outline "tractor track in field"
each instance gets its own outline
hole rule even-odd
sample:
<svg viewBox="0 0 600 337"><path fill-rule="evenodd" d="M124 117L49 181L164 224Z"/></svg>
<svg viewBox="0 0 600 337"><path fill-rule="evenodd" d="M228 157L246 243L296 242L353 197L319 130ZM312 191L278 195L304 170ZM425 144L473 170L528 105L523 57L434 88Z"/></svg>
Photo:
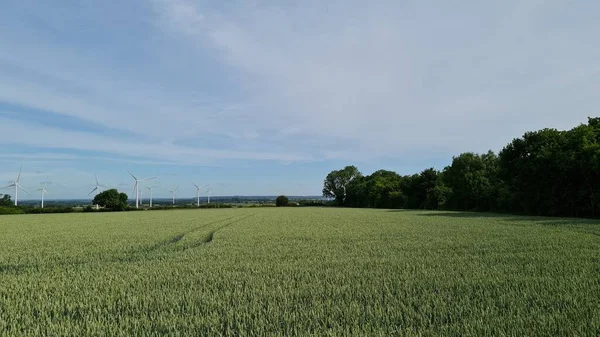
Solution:
<svg viewBox="0 0 600 337"><path fill-rule="evenodd" d="M230 222L223 225L208 233L204 240L197 241L186 245L186 246L182 247L181 251L193 248L199 247L203 245L211 243L213 241L215 233L232 225L247 219L253 216L254 216L253 212L252 214L247 215Z"/></svg>
<svg viewBox="0 0 600 337"><path fill-rule="evenodd" d="M0 264L0 275L5 274L19 274L51 268L60 267L78 267L84 265L111 263L135 262L139 261L156 259L161 256L154 254L164 250L166 253L175 252L180 252L211 243L213 241L215 233L234 224L242 221L254 215L254 213L246 215L236 215L210 222L178 234L170 238L148 246L139 249L131 250L122 256L105 259L101 259L98 261L76 260L70 261L60 261L48 263L14 264ZM220 226L208 232L204 238L178 247L177 243L184 239L185 235L204 229L212 225L218 224L223 222L226 222ZM226 221L233 219L235 220L227 222Z"/></svg>
<svg viewBox="0 0 600 337"><path fill-rule="evenodd" d="M234 218L239 217L239 215L235 215L226 218L213 221L191 229L184 232L178 234L170 238L156 243L147 247L130 251L129 250L128 255L131 255L139 253L150 253L168 246L175 244L183 239L186 234L189 234L215 224L222 222L227 221Z"/></svg>
<svg viewBox="0 0 600 337"><path fill-rule="evenodd" d="M179 252L192 248L198 247L205 244L212 242L215 232L254 215L253 213L248 215L237 215L213 221L178 234L170 238L144 248L133 250L129 252L124 256L112 259L112 262L130 262L153 259L153 253L164 252L169 252L169 250ZM200 230L206 229L212 225L224 222L234 219L209 232L203 240L196 241L180 246L176 246L179 242L183 240L186 235L196 232Z"/></svg>

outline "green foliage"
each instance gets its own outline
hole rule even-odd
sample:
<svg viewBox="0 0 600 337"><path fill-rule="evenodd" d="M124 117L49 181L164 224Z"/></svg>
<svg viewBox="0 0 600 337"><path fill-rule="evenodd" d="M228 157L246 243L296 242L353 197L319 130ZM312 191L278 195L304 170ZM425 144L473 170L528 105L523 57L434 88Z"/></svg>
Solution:
<svg viewBox="0 0 600 337"><path fill-rule="evenodd" d="M7 194L1 195L3 194L0 194L1 198L0 199L0 207L9 207L14 205L13 201L11 200L11 196Z"/></svg>
<svg viewBox="0 0 600 337"><path fill-rule="evenodd" d="M543 215L582 216L597 216L600 208L600 118L590 118L587 123L566 131L560 131L549 129L526 133L522 138L515 139L500 152L500 175L508 187L503 192L503 201L509 211Z"/></svg>
<svg viewBox="0 0 600 337"><path fill-rule="evenodd" d="M298 202L299 206L306 207L319 207L330 206L330 205L327 201L321 200L299 200Z"/></svg>
<svg viewBox="0 0 600 337"><path fill-rule="evenodd" d="M347 192L347 188L350 183L354 180L361 177L362 175L355 166L347 166L341 170L335 170L329 173L326 177L324 181L324 186L322 192L324 196L330 198L335 198L336 202L340 205L344 205L346 200Z"/></svg>
<svg viewBox="0 0 600 337"><path fill-rule="evenodd" d="M18 207L14 207L14 205L12 206L0 206L0 215L22 214L25 214L25 212L22 208Z"/></svg>
<svg viewBox="0 0 600 337"><path fill-rule="evenodd" d="M42 208L37 207L25 206L20 206L16 207L13 205L8 206L0 206L0 215L21 214L38 214L61 213L71 213L75 210L71 207L54 206Z"/></svg>
<svg viewBox="0 0 600 337"><path fill-rule="evenodd" d="M78 213L49 216L0 216L0 287L1 309L0 330L3 336L398 336L595 336L600 332L600 302L598 278L598 247L600 243L599 221L518 217L467 213L330 208L256 208L217 210L185 210L92 214Z"/></svg>
<svg viewBox="0 0 600 337"><path fill-rule="evenodd" d="M281 195L276 198L276 206L278 207L282 207L289 206L289 199L285 195Z"/></svg>
<svg viewBox="0 0 600 337"><path fill-rule="evenodd" d="M498 158L491 150L486 154L480 155L472 153L465 153L453 158L452 164L444 169L443 177L445 185L453 191L447 202L448 209L473 210L487 211L497 209L496 205L499 182L498 176Z"/></svg>
<svg viewBox="0 0 600 337"><path fill-rule="evenodd" d="M566 131L551 129L529 132L511 142L497 155L491 151L485 154L463 153L453 158L452 163L441 172L429 168L418 174L401 176L394 172L381 170L365 177L356 174L351 180L338 178L349 168L354 172L359 172L354 166L338 171L333 171L327 176L323 192L325 196L335 197L338 204L351 207L470 210L511 212L538 215L567 216L586 216L597 217L600 213L600 118L589 118L587 123Z"/></svg>
<svg viewBox="0 0 600 337"><path fill-rule="evenodd" d="M123 193L119 193L116 189L110 189L100 193L93 198L93 203L101 206L112 211L122 211L128 208L127 202L128 198L127 194Z"/></svg>
<svg viewBox="0 0 600 337"><path fill-rule="evenodd" d="M75 211L72 207L68 207L56 206L42 208L36 207L21 207L22 206L18 207L20 208L27 214L42 214L63 213L71 213Z"/></svg>
<svg viewBox="0 0 600 337"><path fill-rule="evenodd" d="M348 184L345 206L352 207L390 208L435 209L445 202L449 193L448 189L444 187L439 172L432 168L423 171L419 174L410 176L401 176L393 171L381 170L377 171L370 175L365 177L358 177Z"/></svg>

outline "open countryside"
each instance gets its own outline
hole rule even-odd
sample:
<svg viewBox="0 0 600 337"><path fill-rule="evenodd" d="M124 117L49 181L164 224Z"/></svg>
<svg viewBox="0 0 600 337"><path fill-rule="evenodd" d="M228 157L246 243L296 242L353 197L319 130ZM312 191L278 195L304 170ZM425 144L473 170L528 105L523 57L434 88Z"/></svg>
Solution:
<svg viewBox="0 0 600 337"><path fill-rule="evenodd" d="M567 336L597 336L600 332L600 225L596 220L521 217L476 213L324 208L248 208L240 209L190 210L88 214L90 213L0 216L0 304L0 330L5 335L230 335L288 335L425 336L438 335L473 336L524 335Z"/></svg>
<svg viewBox="0 0 600 337"><path fill-rule="evenodd" d="M461 1L378 0L226 1L207 0L97 1L3 0L0 12L0 336L252 336L563 337L600 336L600 43L600 1L543 0Z"/></svg>

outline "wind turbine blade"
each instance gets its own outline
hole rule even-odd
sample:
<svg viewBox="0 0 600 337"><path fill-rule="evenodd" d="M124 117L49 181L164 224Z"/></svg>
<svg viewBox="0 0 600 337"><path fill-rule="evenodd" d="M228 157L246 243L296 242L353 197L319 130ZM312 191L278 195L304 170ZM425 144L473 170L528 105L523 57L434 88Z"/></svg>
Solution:
<svg viewBox="0 0 600 337"><path fill-rule="evenodd" d="M200 187L194 183L192 184L198 189L200 189Z"/></svg>
<svg viewBox="0 0 600 337"><path fill-rule="evenodd" d="M138 180L130 171L126 169L127 172L137 181Z"/></svg>
<svg viewBox="0 0 600 337"><path fill-rule="evenodd" d="M151 191L152 191L152 188L147 186L146 187L147 189Z"/></svg>
<svg viewBox="0 0 600 337"><path fill-rule="evenodd" d="M174 190L174 192L177 191L177 190L179 186L178 184Z"/></svg>
<svg viewBox="0 0 600 337"><path fill-rule="evenodd" d="M10 184L12 185L7 185L7 186L0 188L2 189L11 188L9 187L13 187L16 185L14 184Z"/></svg>
<svg viewBox="0 0 600 337"><path fill-rule="evenodd" d="M22 166L21 165L19 172L18 177L16 181L18 183L20 180L20 178L22 170Z"/></svg>
<svg viewBox="0 0 600 337"><path fill-rule="evenodd" d="M42 191L47 195L50 196L52 195L45 190Z"/></svg>
<svg viewBox="0 0 600 337"><path fill-rule="evenodd" d="M26 193L31 196L31 194L24 188L20 185L17 186Z"/></svg>
<svg viewBox="0 0 600 337"><path fill-rule="evenodd" d="M156 179L159 177L150 177L152 178L147 178L139 181L147 181Z"/></svg>
<svg viewBox="0 0 600 337"><path fill-rule="evenodd" d="M96 186L99 186L98 177L97 179L97 174L95 174L96 184Z"/></svg>
<svg viewBox="0 0 600 337"><path fill-rule="evenodd" d="M93 189L88 195L88 196L92 194L93 193L99 189L97 187Z"/></svg>

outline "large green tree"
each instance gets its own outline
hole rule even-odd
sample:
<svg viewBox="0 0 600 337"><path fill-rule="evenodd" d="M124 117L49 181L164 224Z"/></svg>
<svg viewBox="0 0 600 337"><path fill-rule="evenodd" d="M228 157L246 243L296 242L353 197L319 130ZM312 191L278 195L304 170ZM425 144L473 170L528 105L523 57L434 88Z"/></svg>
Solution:
<svg viewBox="0 0 600 337"><path fill-rule="evenodd" d="M11 200L11 196L7 194L2 195L1 193L0 196L0 206L13 206L13 201Z"/></svg>
<svg viewBox="0 0 600 337"><path fill-rule="evenodd" d="M560 131L553 129L545 129L538 131L525 133L523 137L515 139L500 152L500 172L507 185L506 196L509 205L508 210L542 215L580 216L585 215L595 216L599 213L600 199L600 118L589 118L587 124L583 124L567 131Z"/></svg>
<svg viewBox="0 0 600 337"><path fill-rule="evenodd" d="M544 129L539 131L525 133L522 138L515 139L502 150L499 155L500 174L508 186L510 204L513 211L544 215L561 213L561 209L568 206L562 204L568 192L565 188L574 181L576 177L568 173L568 167L571 157L566 151L566 132L553 129Z"/></svg>
<svg viewBox="0 0 600 337"><path fill-rule="evenodd" d="M404 203L404 197L401 193L400 187L401 185L402 177L395 172L386 170L378 170L366 178L367 194L368 206L376 208L402 208Z"/></svg>
<svg viewBox="0 0 600 337"><path fill-rule="evenodd" d="M469 152L453 157L452 164L444 169L443 176L445 186L453 190L447 204L449 208L464 210L489 210L496 209L497 191L499 180L497 177L498 165L498 158L491 150L488 153L481 155Z"/></svg>
<svg viewBox="0 0 600 337"><path fill-rule="evenodd" d="M335 198L337 204L341 206L345 204L347 193L347 188L349 183L358 178L362 176L359 170L354 166L347 166L341 170L336 170L329 173L324 181L323 191L322 189L323 196L330 198Z"/></svg>
<svg viewBox="0 0 600 337"><path fill-rule="evenodd" d="M93 203L114 211L121 211L127 209L127 202L128 198L127 194L123 193L119 193L116 189L110 189L96 195L93 201Z"/></svg>
<svg viewBox="0 0 600 337"><path fill-rule="evenodd" d="M281 195L276 198L276 206L278 207L282 207L289 206L289 199L288 197L284 195Z"/></svg>

